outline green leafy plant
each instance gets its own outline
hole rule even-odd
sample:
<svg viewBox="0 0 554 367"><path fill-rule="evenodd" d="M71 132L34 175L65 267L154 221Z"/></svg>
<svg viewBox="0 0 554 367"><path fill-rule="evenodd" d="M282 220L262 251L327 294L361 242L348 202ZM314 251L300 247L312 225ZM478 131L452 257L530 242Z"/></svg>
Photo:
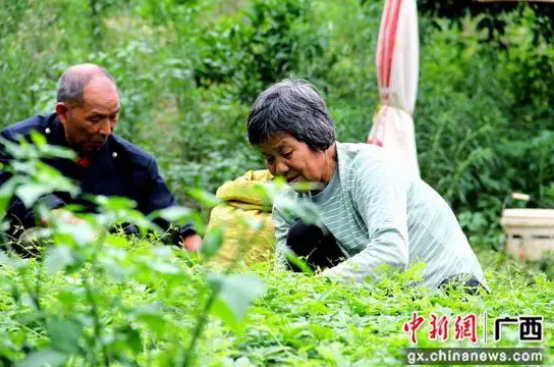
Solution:
<svg viewBox="0 0 554 367"><path fill-rule="evenodd" d="M20 342L5 344L0 356L7 365L16 364L26 366L77 364L100 365L108 366L117 363L138 365L134 361L142 352L145 335L155 334L159 338L164 338L169 327L179 325L178 321L166 321L161 311L172 297L187 291L197 293L200 299L207 297L204 306L199 308L196 325L191 333L188 348L183 349L181 363L184 367L193 365L195 347L210 313L218 317L232 329L239 330L243 325L245 312L253 300L263 294L264 286L258 278L243 274L238 275L209 273L199 267L198 260L169 247L157 245L132 252L129 240L123 237L110 235L106 229L123 222L137 225L145 237L150 230L159 230L153 221L157 216L176 223L195 218L190 209L175 207L158 211L146 217L134 209L134 203L126 198L92 197L98 207L98 214L84 214L63 210L53 214L39 203L41 196L64 190L77 196L78 188L59 173L42 162L42 158L72 158L73 154L67 150L48 146L43 136L33 133L31 141L18 145L3 141L10 155L16 158L11 168L13 176L1 189L2 212L15 194L29 207L38 204L37 213L50 226L37 232L41 239L43 258L21 259L12 249L12 243L5 241L6 252L0 252L0 270L9 276L1 281L3 289L9 289L10 299L5 306L18 308L15 320L8 311L3 322L15 327L8 337L15 336ZM134 305L119 297L117 290L124 282L162 296L151 305L139 301ZM211 239L212 243L204 248L203 255L206 261L217 252L222 240L220 236ZM38 340L31 334L20 334L19 323L37 332ZM45 290L54 279L60 279L59 288ZM178 266L174 263L179 256L188 266ZM78 217L80 221L70 221L70 217ZM20 280L14 283L10 276L16 277ZM20 315L26 321L17 321Z"/></svg>

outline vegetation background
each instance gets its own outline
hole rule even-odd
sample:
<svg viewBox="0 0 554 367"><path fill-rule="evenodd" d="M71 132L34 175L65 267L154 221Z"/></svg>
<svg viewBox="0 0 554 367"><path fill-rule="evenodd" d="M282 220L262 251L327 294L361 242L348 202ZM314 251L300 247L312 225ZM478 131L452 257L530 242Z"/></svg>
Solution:
<svg viewBox="0 0 554 367"><path fill-rule="evenodd" d="M450 202L500 297L470 308L462 299L426 298L414 302L409 294L390 296L388 290L401 286L384 284L371 292L361 286L338 292L315 278L307 282L294 275L272 271L267 264L255 269L267 285L268 293L252 313L253 323L265 320L237 338L217 324L208 330L209 342L202 344L199 363L209 365L358 365L400 364L398 348L407 341L400 328L414 310L428 313L438 308L444 313L491 311L499 316L503 312L549 314L547 340L552 352L552 293L554 272L551 258L534 265L519 265L504 258L500 214L503 207L554 207L554 5L545 4L483 4L473 2L420 0L420 80L415 119L418 153L422 177ZM347 0L206 0L0 0L0 126L5 126L39 113L53 111L57 78L67 66L87 61L102 65L116 77L122 96L122 116L116 132L152 153L158 159L162 173L180 202L198 209L206 221L209 211L189 197L188 188L199 187L213 193L219 185L251 169L263 168L261 156L246 142L245 121L251 104L259 91L286 76L308 79L322 91L336 123L340 142L363 142L367 136L378 101L374 56L383 2ZM167 289L152 286L151 301L164 301L163 322L173 325L168 332L146 337L133 350L140 365L169 365L179 342L191 337L186 332L193 304L167 300ZM49 340L43 326L31 324L25 344L14 336L2 362L19 360L26 344L31 352ZM100 282L106 295L126 291L126 303L139 302L136 288ZM0 324L0 331L21 330L17 305L6 301L4 309L17 314ZM191 288L177 290L179 296L205 298L201 282L193 282ZM21 273L7 273L2 276L8 296ZM118 244L140 258L145 246L123 243ZM511 192L530 194L530 202L513 202ZM64 285L62 277L47 284L53 294ZM104 325L129 322L116 317L103 320ZM189 264L177 255L176 264ZM372 345L385 340L386 348Z"/></svg>

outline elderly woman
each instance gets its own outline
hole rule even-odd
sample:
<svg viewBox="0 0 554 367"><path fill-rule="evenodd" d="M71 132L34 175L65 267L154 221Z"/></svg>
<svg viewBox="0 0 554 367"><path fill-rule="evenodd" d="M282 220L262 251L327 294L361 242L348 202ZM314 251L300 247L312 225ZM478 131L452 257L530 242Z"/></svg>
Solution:
<svg viewBox="0 0 554 367"><path fill-rule="evenodd" d="M322 275L360 280L379 278L382 265L403 270L416 262L425 262L422 285L433 288L461 279L476 290L481 285L488 289L481 267L453 213L444 199L420 178L406 176L401 168L387 163L381 147L365 144L337 143L334 124L325 103L315 87L305 82L286 80L274 85L259 95L253 106L247 122L249 141L260 149L272 174L282 176L290 183L301 182L315 182L324 187L318 191L288 193L298 199L310 201L316 205L323 225L321 229L286 216L276 198L272 214L277 238L276 254L284 260L287 247L300 256L306 255L313 265L328 267Z"/></svg>

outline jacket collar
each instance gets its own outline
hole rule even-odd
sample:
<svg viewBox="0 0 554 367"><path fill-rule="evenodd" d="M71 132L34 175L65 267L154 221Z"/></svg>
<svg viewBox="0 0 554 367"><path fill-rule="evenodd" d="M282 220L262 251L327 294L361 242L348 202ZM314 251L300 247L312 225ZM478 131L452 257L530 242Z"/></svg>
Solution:
<svg viewBox="0 0 554 367"><path fill-rule="evenodd" d="M52 145L61 146L66 148L71 149L67 144L65 137L65 132L63 127L56 113L53 113L49 118L45 128L41 132L47 136L47 140L48 144ZM111 151L114 147L110 148L110 142L114 139L111 135L107 140L105 144L95 153L90 157L91 161L98 161L101 157L105 159L110 157L115 158L118 154Z"/></svg>
<svg viewBox="0 0 554 367"><path fill-rule="evenodd" d="M40 132L46 135L48 144L53 145L67 147L67 144L65 140L65 135L63 127L60 122L58 117L56 113L53 113L50 117L46 126L43 131Z"/></svg>

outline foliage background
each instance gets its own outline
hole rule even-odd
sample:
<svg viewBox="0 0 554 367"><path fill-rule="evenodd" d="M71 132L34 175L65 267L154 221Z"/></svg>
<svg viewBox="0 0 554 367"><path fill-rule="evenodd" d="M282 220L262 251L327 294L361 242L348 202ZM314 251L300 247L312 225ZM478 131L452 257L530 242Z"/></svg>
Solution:
<svg viewBox="0 0 554 367"><path fill-rule="evenodd" d="M377 102L374 54L382 6L381 1L244 0L240 1L148 0L43 0L4 1L0 15L0 124L7 125L41 112L53 111L56 80L67 65L87 61L101 64L116 76L122 95L123 114L117 132L154 154L179 201L190 204L183 188L197 185L213 192L223 181L235 178L247 169L263 167L261 159L246 141L244 124L250 104L262 89L288 75L312 81L324 94L337 125L339 141L363 142L369 130ZM481 237L492 234L494 245L500 247L498 219L501 210L514 190L531 194L533 208L554 206L554 130L554 55L551 5L459 3L426 1L420 2L421 73L415 117L419 158L423 178L452 204L466 230Z"/></svg>
<svg viewBox="0 0 554 367"><path fill-rule="evenodd" d="M53 111L57 78L68 65L89 61L102 65L116 77L122 96L122 116L116 132L152 153L158 159L162 173L180 202L200 209L206 219L209 212L196 204L187 194L187 188L201 187L214 193L218 186L250 169L264 167L260 155L246 142L245 121L251 104L259 91L286 76L308 79L323 92L336 123L340 142L364 142L369 131L378 96L375 76L374 55L383 1L227 0L0 0L0 126L5 126L39 113ZM497 257L504 244L499 219L503 206L554 207L554 85L553 6L537 4L486 5L472 2L420 0L420 84L415 116L419 160L423 178L449 201L497 288L511 287L498 304L486 304L494 308L520 296L528 300L527 306L513 301L512 310L544 313L551 281L536 281L537 271L545 271L548 279L552 278L551 261L510 272ZM301 313L298 309L276 321L273 312L281 311L288 298L302 282L291 281L291 289L274 283L277 301L264 301L253 317L270 318L280 327L254 328L253 335L222 343L239 343L244 358L271 353L290 356L288 363L298 362L288 351L274 349L289 343L302 350L302 358L317 355L337 366L339 343L351 344L369 336L353 333L318 350L302 349ZM355 288L346 297L347 320L358 323L359 301L354 301ZM306 339L308 346L330 335L328 330L317 329ZM509 195L514 191L532 195L528 203L513 202ZM334 322L338 309L326 316L322 308L320 316ZM268 278L288 284L288 274ZM354 349L347 360L369 351ZM310 290L302 288L296 296L309 297ZM300 323L294 336L290 330L292 321ZM175 307L176 311L187 312L190 304ZM408 297L399 303L412 310ZM390 349L402 338L395 334ZM278 337L277 344L260 341ZM212 338L223 338L216 328ZM531 298L531 290L543 295ZM429 311L427 303L420 308Z"/></svg>

